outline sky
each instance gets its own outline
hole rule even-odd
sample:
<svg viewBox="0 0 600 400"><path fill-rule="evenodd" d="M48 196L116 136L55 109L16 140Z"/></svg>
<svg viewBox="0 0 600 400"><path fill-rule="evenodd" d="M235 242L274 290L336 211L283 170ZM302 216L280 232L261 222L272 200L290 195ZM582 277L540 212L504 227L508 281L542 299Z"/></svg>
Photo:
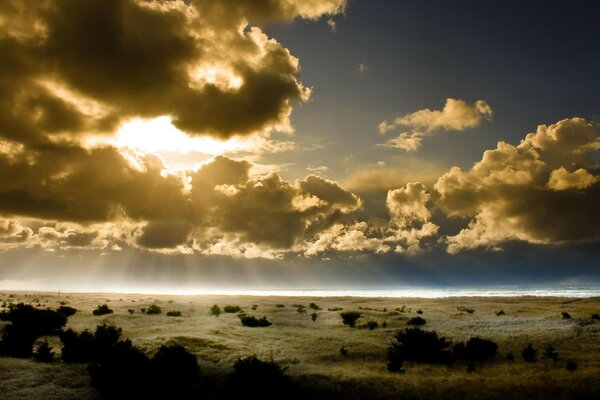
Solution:
<svg viewBox="0 0 600 400"><path fill-rule="evenodd" d="M51 0L6 0L0 7L0 289L166 291L223 288L333 288L600 282L600 78L600 5L595 1L478 2L351 0L231 0L216 2L208 0Z"/></svg>

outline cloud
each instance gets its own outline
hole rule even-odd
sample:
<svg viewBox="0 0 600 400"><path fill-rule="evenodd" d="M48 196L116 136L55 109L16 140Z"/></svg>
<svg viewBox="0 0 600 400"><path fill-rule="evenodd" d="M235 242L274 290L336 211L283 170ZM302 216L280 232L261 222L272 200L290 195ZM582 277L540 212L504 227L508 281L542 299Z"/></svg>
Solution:
<svg viewBox="0 0 600 400"><path fill-rule="evenodd" d="M109 134L122 122L134 117L151 118L169 115L176 127L187 133L225 138L237 135L250 135L275 129L290 131L290 101L307 99L311 91L298 81L299 63L286 48L263 32L260 26L273 21L290 21L297 17L311 19L344 12L345 0L310 1L299 4L285 0L268 0L256 2L232 1L226 3L209 1L183 1L91 0L84 3L74 0L31 2L8 0L0 10L0 18L4 23L0 38L0 85L3 95L0 104L0 137L21 143L39 143L67 139L73 142L79 136L95 132Z"/></svg>
<svg viewBox="0 0 600 400"><path fill-rule="evenodd" d="M380 133L382 134L399 129L409 129L395 138L389 140L382 146L397 148L407 151L417 151L421 146L423 138L434 134L441 131L461 131L479 126L485 120L491 120L493 112L490 106L484 100L477 100L471 105L460 99L456 99L448 98L442 110L423 109L397 118L390 122L386 120L382 121L378 127Z"/></svg>
<svg viewBox="0 0 600 400"><path fill-rule="evenodd" d="M540 125L535 133L530 133L516 146L500 141L495 149L484 152L482 159L466 172L456 166L440 177L434 187L441 197L436 204L451 217L471 218L468 226L458 233L447 238L448 251L452 253L477 247L498 248L503 242L514 240L545 244L600 240L600 212L597 205L600 201L600 187L598 183L598 167L591 155L600 148L599 130L579 117L560 121L550 126Z"/></svg>

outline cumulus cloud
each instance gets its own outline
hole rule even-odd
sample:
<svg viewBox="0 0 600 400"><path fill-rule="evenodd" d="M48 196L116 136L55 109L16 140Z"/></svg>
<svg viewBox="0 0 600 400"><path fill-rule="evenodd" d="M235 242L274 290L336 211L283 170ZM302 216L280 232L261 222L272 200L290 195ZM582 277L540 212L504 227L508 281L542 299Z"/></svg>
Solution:
<svg viewBox="0 0 600 400"><path fill-rule="evenodd" d="M600 239L600 212L597 206L600 201L600 187L598 183L598 166L591 155L600 148L599 130L580 117L560 121L552 125L540 125L535 133L530 133L516 146L500 141L495 149L484 152L482 159L466 172L456 166L440 177L434 187L440 196L437 205L450 216L470 218L468 226L457 234L447 237L448 251L452 253L477 247L498 248L501 243L510 240L518 240L546 244Z"/></svg>
<svg viewBox="0 0 600 400"><path fill-rule="evenodd" d="M448 98L442 110L424 109L396 118L392 121L383 120L378 127L381 134L400 129L407 129L396 137L388 140L383 146L397 148L407 151L416 151L421 147L423 138L441 131L461 131L479 126L485 120L490 120L494 114L491 108L484 100L477 100L471 105L460 99Z"/></svg>

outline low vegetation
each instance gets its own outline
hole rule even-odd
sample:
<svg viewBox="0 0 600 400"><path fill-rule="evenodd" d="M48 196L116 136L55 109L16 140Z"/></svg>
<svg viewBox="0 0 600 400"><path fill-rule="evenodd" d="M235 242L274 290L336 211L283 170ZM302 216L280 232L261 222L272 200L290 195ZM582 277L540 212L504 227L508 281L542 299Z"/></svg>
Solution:
<svg viewBox="0 0 600 400"><path fill-rule="evenodd" d="M267 327L271 325L273 324L267 320L266 316L260 317L262 318L257 318L253 316L243 314L239 316L242 324L243 325L247 327Z"/></svg>
<svg viewBox="0 0 600 400"><path fill-rule="evenodd" d="M241 309L239 306L235 305L228 305L224 307L223 310L226 313L237 313L241 311Z"/></svg>
<svg viewBox="0 0 600 400"><path fill-rule="evenodd" d="M410 318L407 322L408 325L415 326L422 326L426 324L426 320L423 318L419 316L415 316L417 317Z"/></svg>
<svg viewBox="0 0 600 400"><path fill-rule="evenodd" d="M112 314L113 312L113 310L106 304L101 304L103 305L98 305L96 309L94 310L93 311L93 315L99 316L102 315Z"/></svg>
<svg viewBox="0 0 600 400"><path fill-rule="evenodd" d="M151 304L146 308L145 313L148 315L157 315L162 313L162 311L161 307L155 304Z"/></svg>
<svg viewBox="0 0 600 400"><path fill-rule="evenodd" d="M182 312L181 311L173 310L172 311L168 311L166 314L166 316L173 317L180 317L182 316Z"/></svg>
<svg viewBox="0 0 600 400"><path fill-rule="evenodd" d="M342 321L344 325L348 325L350 327L355 327L356 323L356 322L362 315L362 313L354 311L350 311L346 312L342 312L340 315L342 319Z"/></svg>
<svg viewBox="0 0 600 400"><path fill-rule="evenodd" d="M210 309L209 311L210 315L218 317L221 313L221 308L217 305L213 305Z"/></svg>

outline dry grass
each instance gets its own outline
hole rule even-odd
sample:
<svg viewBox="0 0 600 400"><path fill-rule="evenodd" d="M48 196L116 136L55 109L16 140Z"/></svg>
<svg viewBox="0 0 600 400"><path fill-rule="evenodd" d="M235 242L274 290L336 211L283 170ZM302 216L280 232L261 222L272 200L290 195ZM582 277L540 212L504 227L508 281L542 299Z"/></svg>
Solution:
<svg viewBox="0 0 600 400"><path fill-rule="evenodd" d="M271 358L287 368L287 373L300 381L334 389L342 388L350 394L344 398L359 398L367 393L370 398L564 398L600 394L600 322L591 322L591 314L600 312L600 298L578 299L524 297L518 298L457 298L435 299L254 297L248 296L189 296L102 294L15 293L11 299L8 293L0 294L0 301L26 302L56 308L63 302L79 311L69 319L68 327L78 330L93 329L98 323L108 322L123 328L123 336L150 353L166 342L179 343L198 356L203 373L228 373L237 357L255 354L262 358ZM461 363L451 368L443 366L408 365L407 374L393 374L386 371L386 349L397 331L406 327L406 322L420 308L427 323L423 328L434 330L455 342L478 336L492 339L500 344L497 360L469 374ZM84 366L56 363L51 365L0 357L0 391L2 399L73 399L94 397ZM259 317L265 315L274 325L264 328L244 328L236 315L224 313L217 317L208 315L212 304L240 306L244 312ZM356 329L343 326L339 311L326 311L335 307L363 312ZM538 348L540 360L534 365L525 363L520 358L521 349L530 341ZM317 321L312 322L310 313L299 314L294 305L302 304L308 307L312 301L321 307ZM543 359L542 349L552 343L561 358L557 363ZM114 314L93 317L92 310L104 303L114 310ZM151 304L158 304L164 313L158 315L145 315L140 311ZM565 370L566 359L573 359L579 365L575 373ZM360 327L369 320L377 321L381 327L371 330ZM181 310L183 317L166 317L166 311ZM515 363L504 361L508 352L514 352ZM570 321L562 319L562 311L568 311L573 317ZM474 308L474 314L459 311L457 307ZM55 349L60 347L57 338L48 338ZM343 346L350 351L345 357L338 350ZM501 308L507 315L495 316ZM405 312L394 311L404 305ZM385 320L387 327L381 328Z"/></svg>

